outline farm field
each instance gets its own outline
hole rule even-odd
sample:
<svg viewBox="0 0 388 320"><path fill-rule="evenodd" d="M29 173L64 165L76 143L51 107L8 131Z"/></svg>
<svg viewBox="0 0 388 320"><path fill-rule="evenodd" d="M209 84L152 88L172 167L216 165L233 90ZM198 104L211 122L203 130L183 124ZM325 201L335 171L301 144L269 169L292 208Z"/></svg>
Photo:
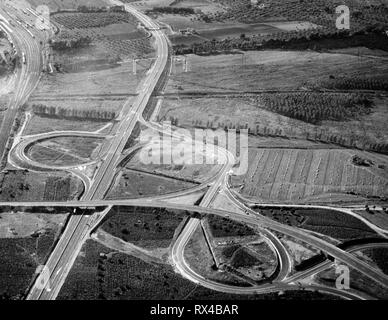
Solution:
<svg viewBox="0 0 388 320"><path fill-rule="evenodd" d="M95 51L92 54L94 60L99 57L101 58L105 57L106 61L117 62L117 59L109 59L108 53L116 55L119 59L124 60L130 58L146 58L152 56L153 49L151 41L148 34L144 31L137 28L137 21L132 15L122 12L91 12L89 13L60 13L52 16L54 20L61 28L61 32L56 38L59 43L65 40L88 38L91 40L91 44L84 46L79 46L82 52L89 52L88 47L94 47ZM63 50L59 50L58 54L61 54Z"/></svg>
<svg viewBox="0 0 388 320"><path fill-rule="evenodd" d="M27 0L31 5L32 7L36 7L42 5L47 5L50 9L52 11L69 10L73 10L77 9L80 5L99 7L103 7L107 6L106 1L102 0Z"/></svg>
<svg viewBox="0 0 388 320"><path fill-rule="evenodd" d="M158 264L149 264L137 258L116 252L105 247L89 239L85 244L80 254L77 258L69 275L58 296L58 300L75 299L85 300L100 299L112 299L116 300L131 299L177 299L182 298L189 294L195 287L195 285L175 274L170 266Z"/></svg>
<svg viewBox="0 0 388 320"><path fill-rule="evenodd" d="M214 16L224 13L226 8L221 3L214 1L174 1L169 4L168 8L194 8L195 14L180 14L162 13L158 12L149 14L158 21L171 27L172 33L170 37L174 45L189 44L215 39L220 40L228 38L238 38L243 34L246 36L261 34L262 35L279 33L283 30L288 31L292 31L309 29L317 27L309 22L292 21L286 22L270 21L267 23L245 23L230 19L215 19ZM195 30L198 34L182 35L179 30L191 29ZM141 7L145 10L150 9L149 5ZM139 5L145 4L147 2L143 2ZM157 7L156 2L154 7Z"/></svg>
<svg viewBox="0 0 388 320"><path fill-rule="evenodd" d="M292 0L266 0L262 1L257 5L252 5L250 0L233 1L229 0L220 0L219 2L227 8L226 12L219 13L210 17L216 20L233 20L245 22L258 22L270 20L275 20L286 21L295 20L310 21L328 27L333 25L336 17L334 8L338 5L338 1L334 0L313 0L306 3ZM386 22L386 18L383 10L379 10L378 5L385 4L385 0L375 0L368 2L357 0L349 0L341 2L348 5L352 13L352 18L354 22L352 26L352 30L359 26L370 25L376 22Z"/></svg>
<svg viewBox="0 0 388 320"><path fill-rule="evenodd" d="M173 193L186 190L195 187L197 184L171 178L156 175L148 173L129 170L122 170L116 177L115 181L107 195L107 199L126 199L144 197L162 195ZM136 180L136 184L132 183Z"/></svg>
<svg viewBox="0 0 388 320"><path fill-rule="evenodd" d="M88 163L96 160L100 157L100 152L103 141L102 139L75 137L63 137L59 138L55 138L39 141L28 148L27 155L33 160L46 165L59 166L68 166Z"/></svg>
<svg viewBox="0 0 388 320"><path fill-rule="evenodd" d="M375 237L379 236L365 224L353 216L340 212L321 209L303 209L271 208L265 208L255 207L254 210L265 216L281 223L313 231L330 237L337 240L342 241Z"/></svg>
<svg viewBox="0 0 388 320"><path fill-rule="evenodd" d="M172 26L173 29L176 33L170 36L172 43L177 46L182 45L189 45L195 43L206 41L210 41L214 39L219 40L230 38L239 37L243 34L249 36L259 34L265 35L269 34L273 34L281 31L281 29L275 27L267 24L251 24L229 23L204 23L201 21L196 22L184 20L184 17L182 20L176 19L174 15L173 17L160 20ZM185 29L188 28L196 29L196 33L191 35L183 35L179 33L179 29Z"/></svg>
<svg viewBox="0 0 388 320"><path fill-rule="evenodd" d="M43 265L52 249L54 243L59 236L67 218L67 214L59 214L55 215L49 214L38 214L14 212L0 213L0 275L0 299L23 299L29 286L32 282L36 271L38 267Z"/></svg>
<svg viewBox="0 0 388 320"><path fill-rule="evenodd" d="M387 120L386 105L386 99L376 98L372 100L373 104L370 108L366 107L364 114L354 115L346 118L347 111L342 115L338 115L338 119L346 120L342 121L327 120L318 122L313 121L309 123L303 120L305 116L297 116L302 119L292 118L278 113L263 101L262 95L230 95L216 94L205 97L188 96L176 98L170 97L164 99L158 118L160 122L170 119L174 119L178 126L186 128L205 128L209 129L226 128L248 128L251 136L250 141L256 140L253 136L260 136L259 140L263 141L263 137L273 137L286 138L289 146L295 145L290 138L303 140L310 145L315 142L338 144L351 147L356 146L361 149L370 148L375 144L384 145L388 138L388 132L385 124ZM338 113L343 108L339 106L332 110ZM324 99L330 99L330 95L320 97ZM301 109L299 115L305 114ZM335 136L336 141L332 140Z"/></svg>
<svg viewBox="0 0 388 320"><path fill-rule="evenodd" d="M208 0L175 0L170 3L169 7L180 8L191 8L199 10L204 13L215 12L223 9L223 6L214 1Z"/></svg>
<svg viewBox="0 0 388 320"><path fill-rule="evenodd" d="M190 0L144 0L140 1L132 0L125 0L121 2L130 3L136 7L144 11L151 10L154 8L162 7L181 8L192 8L195 10L200 10L205 13L212 12L216 12L223 9L223 6L213 1L209 0L194 0L196 1ZM152 14L155 18L159 18L164 15L159 14ZM194 17L197 15L189 15L189 17ZM177 18L181 17L180 15L176 15Z"/></svg>
<svg viewBox="0 0 388 320"><path fill-rule="evenodd" d="M294 51L267 50L235 54L210 56L188 55L189 72L178 71L171 77L166 92L171 93L197 92L254 91L273 89L274 90L285 90L300 89L307 86L316 87L325 79L330 80L330 76L336 76L340 74L342 78L353 78L358 77L384 79L387 72L387 68L384 57L362 56L351 54L330 53L309 51Z"/></svg>
<svg viewBox="0 0 388 320"><path fill-rule="evenodd" d="M162 264L152 264L144 262L140 259L111 250L92 240L88 240L83 247L74 264L58 296L58 300L137 300L142 299L147 300L154 299L159 300L164 299L175 300L229 300L262 299L269 300L280 299L284 300L303 299L312 300L335 299L337 297L314 292L286 292L282 295L274 294L251 296L226 294L214 291L198 286L175 273L171 266Z"/></svg>
<svg viewBox="0 0 388 320"><path fill-rule="evenodd" d="M179 231L185 220L186 216L183 212L168 210L160 208L121 207L114 207L108 215L107 218L100 227L108 233L123 240L145 248L157 248L168 247L175 236L176 232Z"/></svg>
<svg viewBox="0 0 388 320"><path fill-rule="evenodd" d="M381 156L379 161L370 166L359 166L352 161L356 155L367 159L369 155L357 151L339 150L267 149L249 150L249 171L243 176L232 176L232 184L241 195L254 201L262 202L303 203L347 201L364 200L370 198L387 198L387 183L386 158Z"/></svg>
<svg viewBox="0 0 388 320"><path fill-rule="evenodd" d="M19 170L12 171L5 171L0 174L0 201L64 201L77 199L83 190L83 185L79 180L67 174L58 173L42 174Z"/></svg>

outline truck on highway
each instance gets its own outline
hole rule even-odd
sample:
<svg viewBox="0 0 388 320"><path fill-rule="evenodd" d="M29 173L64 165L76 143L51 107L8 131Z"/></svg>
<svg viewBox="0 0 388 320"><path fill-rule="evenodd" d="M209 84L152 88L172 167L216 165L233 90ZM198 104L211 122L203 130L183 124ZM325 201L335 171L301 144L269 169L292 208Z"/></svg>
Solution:
<svg viewBox="0 0 388 320"><path fill-rule="evenodd" d="M22 52L22 63L25 64L26 64L26 56L24 52Z"/></svg>

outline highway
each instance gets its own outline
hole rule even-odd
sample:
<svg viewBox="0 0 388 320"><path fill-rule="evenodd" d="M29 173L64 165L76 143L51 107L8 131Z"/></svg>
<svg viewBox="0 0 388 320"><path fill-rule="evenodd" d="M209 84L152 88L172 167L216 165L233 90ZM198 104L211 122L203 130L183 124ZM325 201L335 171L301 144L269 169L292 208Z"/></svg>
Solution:
<svg viewBox="0 0 388 320"><path fill-rule="evenodd" d="M41 32L33 31L38 36L34 39L28 31L22 26L17 23L15 18L19 13L11 7L5 7L4 2L0 6L0 14L7 22L3 22L13 31L8 35L11 37L19 57L21 57L23 52L25 55L26 63L25 64L21 62L17 72L16 86L11 100L8 105L8 107L0 127L0 152L1 160L5 155L6 149L15 119L20 107L26 102L29 96L38 84L42 68L41 50L39 41L45 41L46 39L44 35ZM12 20L12 25L7 23Z"/></svg>
<svg viewBox="0 0 388 320"><path fill-rule="evenodd" d="M128 5L126 5L126 10L139 19L143 24L153 30L150 31L156 42L157 52L156 54L157 58L148 75L139 94L131 104L132 97L127 101L123 107L123 116L116 133L115 137L111 143L105 159L101 163L90 186L83 197L83 200L94 200L103 199L111 183L114 176L115 170L125 146L138 120L148 103L153 92L167 65L169 54L168 39L153 22L150 18ZM90 218L82 215L73 215L69 221L63 235L47 261L46 266L49 271L49 280L45 286L41 286L42 280L38 277L27 298L32 300L41 299L45 300L50 299L55 299L67 275L83 244L89 235L91 230L91 226L94 222L95 217Z"/></svg>
<svg viewBox="0 0 388 320"><path fill-rule="evenodd" d="M187 278L194 282L215 290L224 292L246 294L277 292L275 291L301 289L299 285L290 285L290 282L295 282L301 279L301 276L284 278L285 272L279 277L279 281L283 278L285 282L275 282L271 284L266 284L259 287L242 288L238 288L217 283L208 279L206 279L194 272L187 263L183 256L184 249L191 236L189 232L182 232L174 246L173 253L174 261L178 264L174 266ZM72 208L81 206L84 207L107 206L127 206L150 207L157 207L196 212L204 214L214 214L224 217L228 216L230 219L245 223L252 226L257 226L258 222L255 216L242 216L238 214L221 210L210 208L194 206L190 206L172 203L167 203L163 201L154 201L150 200L145 202L141 199L136 199L132 200L110 201L105 200L97 201L70 202L66 203L62 202L55 202L51 203L51 207L67 207ZM367 295L329 288L322 286L308 285L304 288L312 290L319 290L332 293L350 299L371 299ZM34 207L47 206L47 202L11 203L8 202L0 204L1 205ZM192 219L188 222L193 225L188 226L188 230L192 230L192 227L196 225L196 219ZM386 246L386 244L369 244L368 247L375 247ZM93 226L99 225L99 218L93 218ZM308 277L310 270L304 274ZM290 269L287 265L283 270ZM330 263L324 266L330 268ZM367 248L363 244L360 248ZM356 248L347 253L353 252ZM86 219L82 222L86 223ZM80 215L85 219L85 216ZM323 269L323 266L318 267ZM100 213L100 220L102 216Z"/></svg>
<svg viewBox="0 0 388 320"><path fill-rule="evenodd" d="M297 273L284 279L284 282L291 283L295 283L298 281L308 278L325 270L331 267L334 263L328 260L327 260L305 271ZM377 242L375 243L371 243L363 244L351 247L346 249L347 252L352 253L359 251L368 249L381 248L388 248L388 243L381 243Z"/></svg>
<svg viewBox="0 0 388 320"><path fill-rule="evenodd" d="M31 146L35 143L46 140L51 138L68 137L77 137L102 139L106 139L108 136L98 133L85 132L69 131L71 132L65 131L61 132L52 132L43 134L39 134L32 136L25 136L21 138L19 143L15 144L13 148L10 151L9 162L15 166L22 166L28 169L34 168L38 171L46 171L67 170L69 171L80 166L86 166L95 164L98 160L94 160L86 163L78 163L80 164L57 166L44 164L35 161L29 158L27 150Z"/></svg>
<svg viewBox="0 0 388 320"><path fill-rule="evenodd" d="M340 261L349 267L357 270L373 280L378 282L385 287L388 288L388 276L373 268L371 266L357 258L351 254L338 248L338 247L308 233L299 228L288 226L275 221L261 215L247 207L237 200L230 190L225 190L230 200L234 202L236 206L241 208L245 214L248 213L249 221L252 216L256 220L259 225L264 226L302 241L311 245L325 252L339 261Z"/></svg>

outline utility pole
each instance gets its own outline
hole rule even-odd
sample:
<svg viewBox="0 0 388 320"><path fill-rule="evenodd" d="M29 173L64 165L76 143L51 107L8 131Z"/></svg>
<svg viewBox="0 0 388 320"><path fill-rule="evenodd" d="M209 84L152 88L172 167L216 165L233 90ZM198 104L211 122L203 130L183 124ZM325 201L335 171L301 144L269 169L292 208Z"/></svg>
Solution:
<svg viewBox="0 0 388 320"><path fill-rule="evenodd" d="M135 59L133 59L133 74L136 75L137 73L137 60Z"/></svg>
<svg viewBox="0 0 388 320"><path fill-rule="evenodd" d="M172 55L171 58L171 73L174 74L175 74L175 56Z"/></svg>
<svg viewBox="0 0 388 320"><path fill-rule="evenodd" d="M185 55L184 63L183 68L185 73L186 71L186 74L189 70L188 65L188 59Z"/></svg>

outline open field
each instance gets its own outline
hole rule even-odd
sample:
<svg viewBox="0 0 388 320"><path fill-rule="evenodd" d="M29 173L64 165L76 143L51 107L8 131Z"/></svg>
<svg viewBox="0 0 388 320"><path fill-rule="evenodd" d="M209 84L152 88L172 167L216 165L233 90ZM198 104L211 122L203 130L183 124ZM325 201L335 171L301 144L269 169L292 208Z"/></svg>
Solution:
<svg viewBox="0 0 388 320"><path fill-rule="evenodd" d="M265 240L258 236L252 237L219 238L212 240L212 246L217 258L217 260L224 268L230 271L234 271L238 274L254 282L265 281L275 274L278 266L278 260L275 253Z"/></svg>
<svg viewBox="0 0 388 320"><path fill-rule="evenodd" d="M190 181L203 183L202 182L209 180L212 176L213 178L220 168L215 165L194 165L176 165L172 164L170 165L144 164L141 162L136 162L136 159L132 159L126 166L127 169L140 170L151 173L159 174L161 175L179 179L186 179Z"/></svg>
<svg viewBox="0 0 388 320"><path fill-rule="evenodd" d="M116 177L115 181L110 190L107 196L108 199L126 199L144 197L168 194L186 190L195 187L197 184L192 183L167 177L160 176L148 173L129 170L122 170ZM136 180L136 184L132 183Z"/></svg>
<svg viewBox="0 0 388 320"><path fill-rule="evenodd" d="M303 266L303 263L305 263L314 257L320 254L320 251L316 249L316 248L305 243L284 235L280 236L280 240L284 245L290 255L292 259L292 269L295 270L300 269L300 266Z"/></svg>
<svg viewBox="0 0 388 320"><path fill-rule="evenodd" d="M244 224L236 222L227 218L225 218L213 215L208 215L206 220L210 228L213 238L236 237L251 236L256 234L256 231Z"/></svg>
<svg viewBox="0 0 388 320"><path fill-rule="evenodd" d="M7 201L64 201L77 199L80 194L83 190L82 184L79 180L74 178L67 174L55 173L46 174L40 173L41 174L20 170L13 171L5 171L0 174L0 201Z"/></svg>
<svg viewBox="0 0 388 320"><path fill-rule="evenodd" d="M165 141L161 142L159 147L152 147L152 159L145 159L148 160L155 160L153 161L144 161L144 157L147 153L148 148L144 148L129 157L129 161L125 164L124 168L128 170L138 170L166 177L168 177L194 183L203 183L210 180L212 178L218 173L221 168L221 164L195 164L194 159L205 153L199 151L194 148L190 149L190 143L187 144L187 150L186 148L186 144L174 140L170 145ZM183 150L184 152L184 156L177 154ZM177 164L175 159L179 159L181 163ZM183 144L185 148L182 148Z"/></svg>
<svg viewBox="0 0 388 320"><path fill-rule="evenodd" d="M117 94L135 94L137 86L147 70L139 68L137 76L132 74L132 63L124 63L114 68L100 71L90 72L85 72L57 74L55 76L49 75L43 76L41 83L32 97L36 103L39 98L45 97L41 101L45 99L57 97L64 98L71 98L76 95L81 97L96 96L101 96L105 95L109 102L109 96L113 96Z"/></svg>
<svg viewBox="0 0 388 320"><path fill-rule="evenodd" d="M309 86L318 86L322 80L329 80L331 76L339 76L349 78L357 77L383 79L388 71L384 57L373 57L373 55L361 56L351 54L329 53L309 51L292 51L266 50L264 51L248 52L237 54L209 56L202 56L188 55L189 72L185 73L181 71L171 77L167 91L181 94L187 91L193 92L204 91L254 91L266 89L286 90L297 89Z"/></svg>
<svg viewBox="0 0 388 320"><path fill-rule="evenodd" d="M216 265L225 275L230 274L245 282L252 284L256 284L260 282L269 281L276 276L278 270L278 261L277 256L271 244L267 242L266 238L262 236L258 230L244 224L214 215L207 215L202 222L202 228L206 237L206 242L209 247ZM200 237L196 240L200 241Z"/></svg>
<svg viewBox="0 0 388 320"><path fill-rule="evenodd" d="M116 207L115 207L114 207L108 215L101 227L103 230L125 241L142 247L151 248L160 248L169 246L175 235L180 229L185 220L186 215L182 212L177 212L159 208Z"/></svg>
<svg viewBox="0 0 388 320"><path fill-rule="evenodd" d="M357 197L361 199L387 197L388 174L386 164L387 159L383 156L377 157L378 161L373 160L373 164L369 166L358 166L352 160L355 154L367 159L373 156L356 151L340 150L267 149L250 149L249 156L249 170L244 176L232 176L232 183L244 197L261 202L301 202L306 203L319 202L354 201Z"/></svg>
<svg viewBox="0 0 388 320"><path fill-rule="evenodd" d="M60 138L54 138L41 141L34 144L28 148L27 155L33 160L47 165L60 166L65 166L82 164L90 162L98 159L100 150L102 143L102 139L74 137L62 137Z"/></svg>
<svg viewBox="0 0 388 320"><path fill-rule="evenodd" d="M66 131L87 131L92 132L98 130L102 128L106 125L106 121L98 121L78 120L62 119L42 117L34 115L28 123L23 133L25 135L30 135L44 133L61 130Z"/></svg>
<svg viewBox="0 0 388 320"><path fill-rule="evenodd" d="M258 208L260 207L254 209L261 214L281 223L313 231L341 241L360 239L379 236L375 232L362 222L356 218L347 214L336 211L325 210L321 209L310 209L264 208Z"/></svg>
<svg viewBox="0 0 388 320"><path fill-rule="evenodd" d="M186 261L191 268L199 274L206 278L214 280L218 282L227 284L231 285L244 286L250 286L250 283L236 276L232 273L228 271L218 269L206 238L202 226L200 225L195 232L193 236L189 241L184 251L184 256Z"/></svg>
<svg viewBox="0 0 388 320"><path fill-rule="evenodd" d="M90 113L96 111L100 113L109 112L113 113L117 116L119 114L124 103L131 95L136 95L137 88L151 63L147 62L144 67L138 66L138 71L137 75L132 75L132 64L126 63L118 64L116 68L96 71L84 70L83 72L71 73L57 73L54 75L44 75L34 94L29 101L29 105L43 105L52 108L64 110L71 114L78 112ZM87 120L88 116L85 114L81 120ZM99 122L99 119L90 119ZM64 120L65 128L68 127Z"/></svg>
<svg viewBox="0 0 388 320"><path fill-rule="evenodd" d="M67 214L58 214L36 213L23 212L15 210L10 212L4 212L0 213L0 239L12 239L29 237L31 236L38 237L46 232L46 229L53 229L54 231L64 226Z"/></svg>
<svg viewBox="0 0 388 320"><path fill-rule="evenodd" d="M33 280L37 267L43 265L52 249L57 238L58 238L67 218L67 214L54 215L10 212L0 214L0 275L0 299L21 299L25 297L26 291Z"/></svg>

